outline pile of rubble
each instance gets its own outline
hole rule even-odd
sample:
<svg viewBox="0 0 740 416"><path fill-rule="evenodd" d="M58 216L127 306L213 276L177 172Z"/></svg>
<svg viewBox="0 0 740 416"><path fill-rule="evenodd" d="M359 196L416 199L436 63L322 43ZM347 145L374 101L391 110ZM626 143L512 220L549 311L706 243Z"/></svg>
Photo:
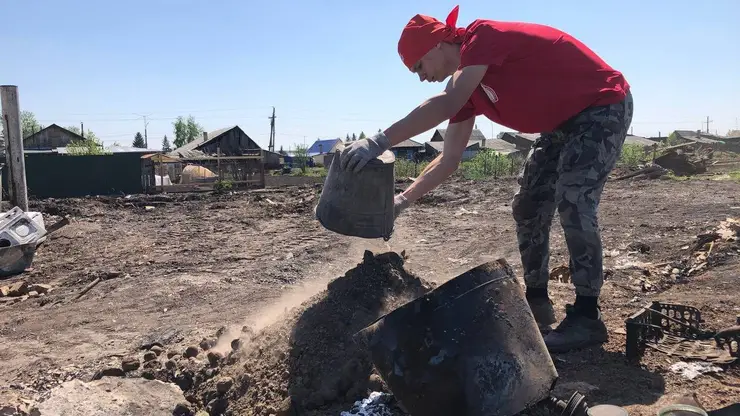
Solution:
<svg viewBox="0 0 740 416"><path fill-rule="evenodd" d="M697 143L686 143L661 149L659 155L654 155L651 163L635 172L631 172L616 178L616 180L631 179L655 179L662 178L670 172L677 176L690 176L707 172L707 167L713 156L713 150L711 147Z"/></svg>
<svg viewBox="0 0 740 416"><path fill-rule="evenodd" d="M24 281L18 281L8 285L0 287L0 304L12 304L18 302L24 301L29 298L34 298L44 296L52 290L52 286L47 284L39 284L41 283L29 284Z"/></svg>
<svg viewBox="0 0 740 416"><path fill-rule="evenodd" d="M297 414L312 416L348 412L375 416L399 414L383 380L374 372L369 352L351 340L354 334L384 314L430 290L434 286L410 274L403 268L404 258L393 252L376 255L366 251L362 263L329 283L326 289L302 304L286 311L283 319L255 333L249 326L234 330L223 327L212 336L204 338L200 343L183 349L171 346L183 339L177 334L159 334L146 339L137 353L114 359L107 365L101 366L88 382L73 380L65 382L37 405L44 416L44 409L60 410L70 401L61 396L85 390L89 391L121 384L128 389L143 388L128 381L159 382L177 386L180 399L170 409L171 414L178 416L209 415L271 415L282 416ZM123 398L113 401L106 398L92 397L87 401L76 405L97 409L122 405ZM162 390L162 403L170 403L172 398L163 387L150 386Z"/></svg>

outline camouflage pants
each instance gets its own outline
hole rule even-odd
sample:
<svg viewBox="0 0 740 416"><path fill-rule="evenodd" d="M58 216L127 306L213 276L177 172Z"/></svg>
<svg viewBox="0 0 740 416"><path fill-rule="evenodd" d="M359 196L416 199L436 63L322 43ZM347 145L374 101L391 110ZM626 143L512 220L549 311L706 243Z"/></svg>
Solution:
<svg viewBox="0 0 740 416"><path fill-rule="evenodd" d="M603 188L608 175L615 165L633 116L633 101L630 93L621 103L588 108L564 123L556 131L545 133L534 143L518 179L520 187L512 203L513 213L517 226L518 243L527 287L538 288L547 288L549 277L549 236L552 219L557 208L570 256L571 279L576 287L576 294L584 296L598 296L603 283L602 243L597 220L597 212Z"/></svg>

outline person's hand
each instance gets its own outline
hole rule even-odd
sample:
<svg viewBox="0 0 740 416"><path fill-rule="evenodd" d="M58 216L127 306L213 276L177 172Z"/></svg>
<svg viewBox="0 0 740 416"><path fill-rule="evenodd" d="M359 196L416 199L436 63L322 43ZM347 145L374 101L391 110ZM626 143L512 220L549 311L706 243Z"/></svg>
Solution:
<svg viewBox="0 0 740 416"><path fill-rule="evenodd" d="M390 147L389 139L381 132L370 138L359 140L346 147L342 152L340 158L340 167L344 170L351 170L357 174L371 160L379 156Z"/></svg>
<svg viewBox="0 0 740 416"><path fill-rule="evenodd" d="M401 212L405 210L410 204L406 197L405 197L401 194L394 196L394 220L399 216Z"/></svg>

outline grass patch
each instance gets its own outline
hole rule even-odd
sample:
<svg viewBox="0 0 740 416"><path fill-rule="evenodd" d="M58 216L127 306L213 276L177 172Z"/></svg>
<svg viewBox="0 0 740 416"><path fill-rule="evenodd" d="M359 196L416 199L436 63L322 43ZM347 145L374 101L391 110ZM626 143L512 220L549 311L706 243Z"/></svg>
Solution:
<svg viewBox="0 0 740 416"><path fill-rule="evenodd" d="M489 149L485 149L480 152L472 159L462 163L460 169L464 178L473 180L511 176L517 175L524 161L523 157L517 155L511 156L507 156Z"/></svg>
<svg viewBox="0 0 740 416"><path fill-rule="evenodd" d="M618 162L618 165L625 167L636 169L645 164L649 163L652 159L652 149L643 146L638 144L624 144L621 151Z"/></svg>
<svg viewBox="0 0 740 416"><path fill-rule="evenodd" d="M416 163L410 160L406 159L396 159L395 164L394 162L395 176L397 178L416 178L427 166L429 162L424 162Z"/></svg>
<svg viewBox="0 0 740 416"><path fill-rule="evenodd" d="M673 172L669 172L664 176L667 178L672 180L681 181L687 181L691 179L689 176L678 176L673 173Z"/></svg>

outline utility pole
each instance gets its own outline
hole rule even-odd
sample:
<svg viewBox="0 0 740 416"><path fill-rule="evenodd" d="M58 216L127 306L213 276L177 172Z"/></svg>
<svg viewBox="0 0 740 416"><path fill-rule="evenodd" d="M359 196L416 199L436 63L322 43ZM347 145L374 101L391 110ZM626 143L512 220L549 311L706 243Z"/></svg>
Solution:
<svg viewBox="0 0 740 416"><path fill-rule="evenodd" d="M711 118L708 116L707 115L706 122L706 133L709 134L710 130L710 123L714 121L709 119Z"/></svg>
<svg viewBox="0 0 740 416"><path fill-rule="evenodd" d="M15 206L21 208L24 212L28 212L28 202L23 140L20 119L20 110L17 86L9 85L2 85L0 88L0 105L2 105L2 119L4 128L6 144L6 161L8 165L10 174L9 182L10 194L10 202Z"/></svg>
<svg viewBox="0 0 740 416"><path fill-rule="evenodd" d="M145 135L144 133L145 144L145 148L149 149L148 148L148 144L147 127L149 123L146 118L152 114L140 115L142 114L134 114L136 115L143 118L144 124L144 129Z"/></svg>
<svg viewBox="0 0 740 416"><path fill-rule="evenodd" d="M82 122L80 122L81 126L81 135L84 139L85 136L83 135L85 134L84 131L84 123Z"/></svg>
<svg viewBox="0 0 740 416"><path fill-rule="evenodd" d="M275 107L273 106L272 116L267 118L271 119L270 120L270 128L271 126L270 137L268 147L268 151L273 152L274 152L275 142L275 121L276 117L275 112Z"/></svg>

